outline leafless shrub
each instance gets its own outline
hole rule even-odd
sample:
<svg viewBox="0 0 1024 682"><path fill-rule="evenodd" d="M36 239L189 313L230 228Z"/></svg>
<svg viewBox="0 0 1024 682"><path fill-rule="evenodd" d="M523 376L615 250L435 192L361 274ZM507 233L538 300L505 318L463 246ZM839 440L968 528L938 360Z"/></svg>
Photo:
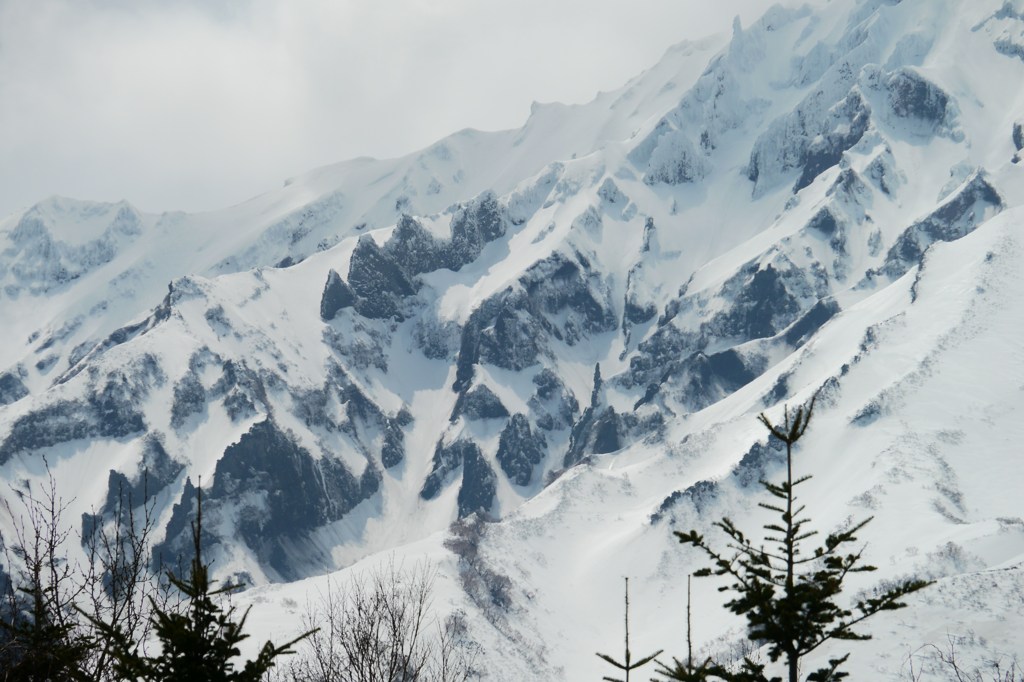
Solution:
<svg viewBox="0 0 1024 682"><path fill-rule="evenodd" d="M91 514L79 539L85 556L75 560L69 552L72 532L64 517L71 502L59 496L53 476L49 474L45 485L38 491L27 484L13 491L12 500L4 498L2 510L8 517L13 536L4 547L4 564L10 575L0 614L3 637L0 643L0 661L6 667L42 665L59 677L81 676L93 680L114 679L108 641L96 635L95 624L106 623L132 633L135 641L144 642L148 633L150 598L166 603L170 595L149 572L150 537L155 526L151 504L143 503L136 509L130 494L120 494L109 519Z"/></svg>
<svg viewBox="0 0 1024 682"><path fill-rule="evenodd" d="M14 537L5 546L5 564L10 574L1 615L0 664L18 674L84 673L89 655L89 646L76 605L84 591L83 582L63 553L70 531L61 524L61 518L68 505L57 493L51 476L48 488L37 493L29 486L13 490L14 497L20 501L22 507L16 512L9 499L3 499L3 509L9 518Z"/></svg>
<svg viewBox="0 0 1024 682"><path fill-rule="evenodd" d="M99 521L90 528L83 524L82 546L85 553L85 562L80 571L83 589L78 609L92 625L100 623L127 634L145 650L152 625L150 617L154 603L166 609L172 601L181 599L181 595L173 591L168 583L150 571L149 560L152 548L152 536L156 523L153 513L153 503L148 500L148 481L143 473L143 502L137 507L132 494L119 485L117 499L108 518L92 516ZM109 643L103 638L94 651L94 679L101 677L110 666Z"/></svg>
<svg viewBox="0 0 1024 682"><path fill-rule="evenodd" d="M904 678L915 682L925 679L935 679L940 676L952 682L1024 682L1024 671L1015 657L986 651L979 665L966 661L962 653L962 647L966 645L985 645L985 641L972 632L962 636L948 634L946 644L942 646L933 643L924 646L908 655L903 668Z"/></svg>
<svg viewBox="0 0 1024 682"><path fill-rule="evenodd" d="M437 570L423 563L408 571L392 562L372 572L360 575L342 590L335 582L308 607L303 629L319 628L301 647L300 660L291 664L283 677L299 682L463 682L477 676L473 666L479 647L469 639L462 614L453 614L442 620L433 612L431 596Z"/></svg>
<svg viewBox="0 0 1024 682"><path fill-rule="evenodd" d="M513 585L508 577L497 572L488 566L479 554L479 547L486 531L487 522L475 515L452 524L449 529L450 535L445 541L444 546L459 557L460 582L466 594L484 613L493 623L499 612L508 610L512 605L511 589Z"/></svg>

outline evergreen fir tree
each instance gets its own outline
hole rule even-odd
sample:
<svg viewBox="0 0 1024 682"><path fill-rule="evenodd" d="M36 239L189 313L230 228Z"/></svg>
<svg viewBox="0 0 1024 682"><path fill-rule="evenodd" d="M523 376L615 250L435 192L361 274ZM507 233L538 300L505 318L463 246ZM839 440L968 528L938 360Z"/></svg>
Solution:
<svg viewBox="0 0 1024 682"><path fill-rule="evenodd" d="M91 641L73 624L56 620L51 612L52 606L40 579L27 587L19 588L29 601L27 605L12 593L2 608L4 613L0 621L0 677L6 682L48 680L86 680L85 665L91 651Z"/></svg>
<svg viewBox="0 0 1024 682"><path fill-rule="evenodd" d="M726 517L714 524L729 537L728 554L715 550L695 529L687 533L675 532L681 543L699 548L710 558L713 566L696 571L695 576L730 576L732 584L719 589L736 593L726 608L747 618L747 638L767 645L767 654L772 663L784 658L788 682L798 682L801 659L831 640L865 640L871 637L854 628L878 612L903 608L902 598L931 584L925 580L907 579L876 591L874 596L859 599L850 609L837 602L848 574L877 570L861 561L863 549L850 551L846 548L857 542L856 534L870 522L870 517L830 535L810 553L804 553L802 543L817 533L809 529L803 506L798 504L793 490L810 479L810 475L793 479L793 446L805 433L814 408L814 399L807 406L798 408L792 417L786 408L783 425L777 427L762 413L759 418L771 435L786 444L787 476L783 483L760 482L776 501L759 505L778 514L780 521L766 525L765 544L755 544ZM783 682L781 677L766 678L763 665L747 659L738 673L717 669L713 675L729 680L765 682ZM807 676L808 682L829 682L849 676L839 668L849 658L847 653ZM676 677L672 679L708 679L696 677Z"/></svg>
<svg viewBox="0 0 1024 682"><path fill-rule="evenodd" d="M11 496L21 499L27 518L13 509L7 498L0 499L0 507L13 522L13 542L8 547L0 535L0 551L12 574L8 575L0 565L0 679L5 682L47 680L84 680L90 677L88 673L93 652L94 638L78 617L74 601L82 592L75 567L60 553L69 534L60 522L67 505L57 494L52 478L49 487L37 497L29 486Z"/></svg>
<svg viewBox="0 0 1024 682"><path fill-rule="evenodd" d="M662 653L661 650L635 661L632 660L632 653L630 649L629 632L629 601L628 576L625 580L625 648L623 662L618 661L611 656L606 654L598 653L596 655L618 669L624 671L625 680L606 676L601 678L607 682L629 682L631 671L635 670L649 663Z"/></svg>
<svg viewBox="0 0 1024 682"><path fill-rule="evenodd" d="M291 647L311 633L307 633L281 646L266 642L255 659L246 662L241 669L236 669L233 659L240 655L239 644L249 636L244 631L248 608L236 623L234 606L225 610L219 603L219 598L238 588L229 584L215 590L209 575L209 566L202 561L200 540L202 519L201 494L200 490L196 520L192 525L194 553L188 577L183 579L168 571L168 580L184 597L184 611L165 610L151 599L153 631L160 643L160 654L152 657L140 653L140 644L132 641L128 634L100 622L94 622L97 628L112 640L115 672L121 679L148 682L258 682L274 665L277 657L293 652Z"/></svg>

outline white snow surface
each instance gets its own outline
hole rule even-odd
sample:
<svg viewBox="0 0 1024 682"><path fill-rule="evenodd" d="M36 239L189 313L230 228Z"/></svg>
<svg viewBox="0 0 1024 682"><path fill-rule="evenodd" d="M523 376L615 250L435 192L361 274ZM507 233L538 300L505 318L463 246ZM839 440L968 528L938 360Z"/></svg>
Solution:
<svg viewBox="0 0 1024 682"><path fill-rule="evenodd" d="M292 179L280 190L213 213L146 215L126 203L108 205L55 197L0 222L0 372L25 388L0 407L0 476L6 491L45 478L47 465L66 498L72 526L106 500L109 470L139 475L145 435L155 433L182 469L154 501L163 533L187 478L209 488L224 450L268 417L315 459L334 458L356 477L379 470L379 490L286 547L285 572L240 538L235 510L260 508L260 497L239 497L215 519L223 541L212 550L219 575L248 574L254 586L234 599L251 610L252 646L300 631L305 603L381 562L429 560L440 568L434 603L439 612L463 611L482 650L481 673L488 680L588 680L610 673L594 651L620 655L622 577L630 577L633 654L685 655L686 576L705 563L671 534L693 528L721 542L712 524L725 515L751 534L767 521L763 491L740 460L767 435L755 419L818 396L813 422L794 459L797 473L812 475L800 498L822 534L871 515L860 537L877 572L850 580L850 594L913 573L936 581L901 609L869 620L870 642L838 642L813 653L808 667L849 651L851 680L907 680L910 656L928 679L946 679L926 647L955 639L968 662L1024 656L1024 468L1020 461L1024 432L1024 176L1012 135L1024 111L1024 3L995 0L836 0L803 9L772 8L753 26L734 26L732 38L681 43L645 74L583 106L537 105L523 129L491 133L464 130L404 158L351 160ZM559 309L546 318L560 331L525 369L477 362L471 385L489 387L509 413L533 415L534 375L549 368L584 409L591 404L596 363L604 380L595 406L662 420L660 428L634 429L611 453L591 453L565 468L571 437L568 425L547 431L547 451L527 486L513 483L495 460L504 421L454 416L461 335L485 300L527 290L530 268L554 255L588 265L587 292L615 315L614 325L571 336L580 323L573 310ZM419 273L417 293L403 300L401 319L366 319L348 307L328 322L320 317L320 296L332 268L346 280L359 237L369 234L383 249L408 214L437 239L447 239L460 209L491 191L505 217L505 232L462 267ZM436 498L420 496L438 445L472 438L497 479L476 562L507 582L511 605L502 609L465 590L459 575L470 569L445 544L458 514L461 464L449 472ZM91 435L5 453L2 445L45 409L87 399L107 380L150 376L137 405L146 433ZM324 399L336 429L310 422L303 400L330 385L337 370L388 419L407 411L403 462L389 467L381 460L382 431L350 431L341 400ZM649 349L666 338L695 358L735 357L758 370L734 387L705 382L707 400L695 404L686 370L673 370L650 401L640 361L672 362ZM191 375L212 396L227 360L262 377L265 397L240 418L214 398L179 423L170 414L179 384ZM779 274L800 312L764 333L746 332L731 320L757 272ZM694 642L702 652L722 653L743 638L743 621L722 609L715 578L693 581ZM862 102L864 129L804 182L802 174L816 152L856 129L855 102ZM834 315L798 334L802 316L818 301L834 305ZM656 311L644 321L628 320L626 301ZM934 105L934 117L906 109L901 96ZM421 341L428 334L442 349L428 356ZM200 366L191 360L208 351L219 360ZM776 460L754 474L779 477ZM0 514L0 533L8 537L12 520ZM917 255L899 256L912 236Z"/></svg>

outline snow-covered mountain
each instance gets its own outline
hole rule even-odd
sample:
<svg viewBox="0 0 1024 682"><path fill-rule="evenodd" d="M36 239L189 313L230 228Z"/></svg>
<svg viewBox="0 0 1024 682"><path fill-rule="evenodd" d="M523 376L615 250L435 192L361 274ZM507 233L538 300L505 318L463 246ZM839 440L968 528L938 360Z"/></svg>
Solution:
<svg viewBox="0 0 1024 682"><path fill-rule="evenodd" d="M854 679L898 679L911 652L956 635L969 656L1024 655L1024 467L1018 462L1024 440L1024 244L1017 232L1024 219L1024 90L1024 3L989 0L836 0L811 7L773 7L749 28L734 24L731 37L678 45L648 72L583 106L537 105L523 129L493 133L462 131L410 156L385 161L359 159L314 171L248 203L208 214L144 214L131 207L53 198L0 222L0 307L7 333L0 348L0 477L18 487L52 472L84 529L111 515L119 486L157 505L160 560L184 550L197 486L201 484L215 569L249 582L256 626L278 631L333 570L339 578L392 554L432 557L442 569L441 605L465 610L491 679L594 679L603 665L592 653L617 645L621 576L633 577L634 640L681 654L686 575L702 563L672 539L672 529L707 528L725 513L744 528L760 525L758 479L777 475L780 458L754 417L819 395L818 409L796 466L815 475L804 502L823 531L873 514L864 535L881 579L917 572L938 580L907 609L876 619L874 642L851 645ZM722 647L740 634L711 582L696 584L696 641Z"/></svg>

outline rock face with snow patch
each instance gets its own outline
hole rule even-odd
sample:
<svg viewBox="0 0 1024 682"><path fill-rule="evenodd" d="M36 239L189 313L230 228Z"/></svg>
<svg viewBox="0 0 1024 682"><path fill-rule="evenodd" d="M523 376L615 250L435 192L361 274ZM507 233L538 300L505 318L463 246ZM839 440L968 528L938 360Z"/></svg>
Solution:
<svg viewBox="0 0 1024 682"><path fill-rule="evenodd" d="M472 514L478 514L485 518L491 518L496 492L496 476L492 468L484 458L478 448L473 447L466 449L463 459L463 476L457 498L458 519L464 518Z"/></svg>
<svg viewBox="0 0 1024 682"><path fill-rule="evenodd" d="M148 506L159 492L173 485L185 467L184 463L172 459L165 449L163 435L154 433L144 440L139 472L131 478L116 470L109 470L106 499L97 513L83 514L81 536L84 544L93 539L96 532L102 529L103 525L116 519L122 523L130 523L138 508Z"/></svg>
<svg viewBox="0 0 1024 682"><path fill-rule="evenodd" d="M520 371L536 364L542 355L550 353L548 339L572 346L593 335L612 330L617 326L605 285L583 257L570 258L557 253L532 266L519 280L515 288L508 288L481 303L465 325L457 363L458 371L455 388L458 392L473 375L473 366L479 363L492 365L504 369Z"/></svg>
<svg viewBox="0 0 1024 682"><path fill-rule="evenodd" d="M539 428L549 431L571 426L579 410L579 404L574 394L568 389L557 375L550 368L545 368L532 377L532 382L535 387L535 391L529 399L529 406L536 417L536 422Z"/></svg>
<svg viewBox="0 0 1024 682"><path fill-rule="evenodd" d="M461 416L471 420L495 419L509 417L508 411L497 396L486 385L478 385L466 393L460 395L453 411L451 420L454 421Z"/></svg>
<svg viewBox="0 0 1024 682"><path fill-rule="evenodd" d="M380 247L369 234L360 238L351 257L347 283L331 270L321 301L321 317L326 321L332 320L339 310L353 305L359 315L372 319L402 319L402 301L418 291L417 276L441 269L456 271L477 258L485 245L504 235L506 219L494 193L485 192L457 210L452 217L450 239L438 239L431 234L412 216L403 213L388 240Z"/></svg>
<svg viewBox="0 0 1024 682"><path fill-rule="evenodd" d="M931 214L910 226L899 236L887 254L881 272L890 277L898 277L919 262L926 248L936 241L952 241L960 238L972 231L985 219L1002 210L1004 203L999 194L981 174L975 174L956 195L945 202Z"/></svg>
<svg viewBox="0 0 1024 682"><path fill-rule="evenodd" d="M339 461L328 458L314 459L309 452L297 444L269 419L255 424L234 444L228 447L218 461L212 486L204 493L205 528L213 542L227 542L239 538L251 549L267 573L286 580L297 577L291 553L302 552L305 561L330 567L329 557L310 555L304 535L343 516L360 502L377 492L381 474L370 466L357 478ZM176 556L185 554L191 538L187 521L191 517L194 491L186 488L168 525L166 540L155 548L156 561L172 565ZM219 536L216 529L226 525L234 527L235 536Z"/></svg>
<svg viewBox="0 0 1024 682"><path fill-rule="evenodd" d="M30 394L27 388L24 384L21 377L22 371L12 370L0 374L0 405L6 405L17 401Z"/></svg>
<svg viewBox="0 0 1024 682"><path fill-rule="evenodd" d="M59 400L43 406L14 420L0 446L0 465L18 455L30 455L50 447L82 439L118 439L145 433L147 426L139 405L154 386L162 385L166 379L157 359L151 355L144 355L121 371L109 373L106 377L90 377L87 395L83 398Z"/></svg>
<svg viewBox="0 0 1024 682"><path fill-rule="evenodd" d="M491 191L484 194L455 213L451 225L451 238L447 248L446 268L457 270L476 259L479 255L484 245L503 236L506 231L504 217L497 199Z"/></svg>
<svg viewBox="0 0 1024 682"><path fill-rule="evenodd" d="M508 478L517 485L522 486L530 485L535 467L544 459L547 444L540 433L534 434L525 415L517 413L511 417L500 436L496 459Z"/></svg>
<svg viewBox="0 0 1024 682"><path fill-rule="evenodd" d="M788 173L799 172L793 191L798 191L807 186L823 171L837 164L843 153L854 146L864 135L871 119L871 111L858 89L852 89L833 102L826 101L830 90L817 91L805 99L796 110L774 121L755 143L748 162L747 176L754 184L754 195L759 196L777 185ZM849 83L848 74L833 74L832 89Z"/></svg>
<svg viewBox="0 0 1024 682"><path fill-rule="evenodd" d="M671 316L640 344L631 358L629 372L616 379L619 384L629 387L646 387L647 394L642 402L648 402L659 386L671 380L681 380L686 386L681 395L682 402L691 409L701 409L747 383L757 375L757 361L746 360L732 351L708 353L708 348L726 342L732 345L774 337L796 320L819 294L820 276L798 270L790 264L785 272L770 262L766 264L750 263L722 284L712 299L701 295L686 295L670 304ZM717 312L704 315L701 311L716 308ZM722 302L719 306L711 302L716 299ZM693 319L691 327L684 322Z"/></svg>
<svg viewBox="0 0 1024 682"><path fill-rule="evenodd" d="M351 258L348 280L348 284L356 296L355 309L362 316L373 319L392 318L401 318L400 309L402 299L415 293L415 286L394 260L387 256L372 237L367 235L360 238Z"/></svg>
<svg viewBox="0 0 1024 682"><path fill-rule="evenodd" d="M953 114L951 110L952 102L947 93L933 83L911 70L901 69L888 78L886 82L889 104L896 117L917 121L927 132L933 132L951 127Z"/></svg>
<svg viewBox="0 0 1024 682"><path fill-rule="evenodd" d="M127 203L113 204L100 204L55 198L35 206L24 214L8 235L8 246L3 253L5 263L0 266L0 281L7 280L6 288L8 295L26 289L33 294L44 294L55 288L78 279L108 263L127 245L143 232L143 220L139 212ZM54 234L54 225L69 213L87 223L93 232L100 232L86 241L63 239Z"/></svg>
<svg viewBox="0 0 1024 682"><path fill-rule="evenodd" d="M320 316L325 321L331 321L341 309L353 306L357 298L350 287L333 269L329 271L328 276L321 299L320 308Z"/></svg>
<svg viewBox="0 0 1024 682"><path fill-rule="evenodd" d="M490 517L496 491L496 477L493 470L485 460L478 445L473 441L462 439L445 446L439 442L434 452L433 468L420 492L420 497L426 500L435 498L452 475L461 468L462 475L457 497L457 514L460 519L477 512L486 518Z"/></svg>
<svg viewBox="0 0 1024 682"><path fill-rule="evenodd" d="M661 183L671 185L677 185L699 181L707 174L706 162L682 130L673 128L668 121L663 120L647 140L638 147L632 157L634 161L645 165L644 180L647 184L654 185Z"/></svg>

